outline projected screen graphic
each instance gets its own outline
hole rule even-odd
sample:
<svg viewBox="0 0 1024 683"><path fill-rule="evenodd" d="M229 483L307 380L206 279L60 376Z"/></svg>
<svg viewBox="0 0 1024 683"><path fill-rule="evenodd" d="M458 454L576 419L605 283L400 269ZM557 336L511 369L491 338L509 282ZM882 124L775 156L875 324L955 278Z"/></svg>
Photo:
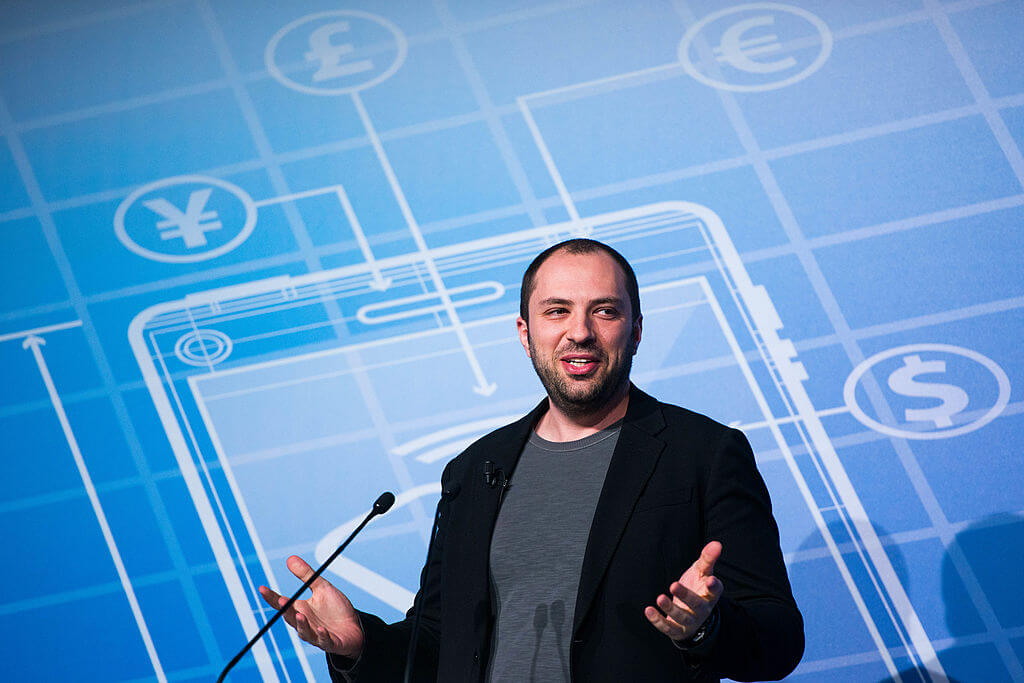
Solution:
<svg viewBox="0 0 1024 683"><path fill-rule="evenodd" d="M270 615L256 587L295 590L286 557L324 561L385 489L397 494L395 509L369 526L326 574L362 609L398 620L414 598L445 464L476 438L529 412L544 396L514 329L523 269L545 247L575 235L603 240L626 255L638 274L645 326L631 377L642 390L745 431L770 492L793 589L806 621L807 649L791 681L1024 681L1023 499L1020 422L1024 174L1024 2L1020 0L741 3L701 1L597 2L134 2L7 3L0 12L0 377L0 521L8 554L0 612L7 669L16 680L209 681ZM323 655L277 624L229 676L240 681L327 681Z"/></svg>
<svg viewBox="0 0 1024 683"><path fill-rule="evenodd" d="M203 292L144 313L132 325L134 347L165 424L241 621L251 636L265 619L256 585L280 587L283 553L298 552L322 561L357 523L381 487L397 491L398 507L332 568L341 586L375 611L398 619L412 603L444 463L474 439L526 412L538 399L535 379L523 370L523 354L515 329L520 274L536 253L556 241L580 234L580 226L569 223L528 230L335 272L257 282L223 291ZM889 648L904 646L917 656L935 657L874 530L846 512L863 508L801 385L805 375L790 341L779 337L779 318L765 290L752 284L720 220L701 206L670 202L587 219L582 230L619 250L638 268L646 332L633 379L654 395L716 415L745 430L760 452L760 467L776 492L805 502L779 518L787 551L814 546L826 550L835 562L793 567L795 576L811 585L845 585L847 597L834 596L833 631L843 625L845 640L878 646L879 658L896 671ZM317 675L293 634L281 627L256 656L263 677ZM838 550L836 534L859 553L846 558ZM282 499L303 490L301 506L287 505ZM803 413L803 428L782 432ZM337 527L327 520L352 519Z"/></svg>

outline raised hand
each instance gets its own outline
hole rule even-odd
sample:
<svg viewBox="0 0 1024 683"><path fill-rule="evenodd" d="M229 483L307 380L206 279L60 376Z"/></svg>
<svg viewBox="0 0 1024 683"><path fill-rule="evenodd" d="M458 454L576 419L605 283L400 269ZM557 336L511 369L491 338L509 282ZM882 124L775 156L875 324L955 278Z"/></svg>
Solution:
<svg viewBox="0 0 1024 683"><path fill-rule="evenodd" d="M297 600L282 617L293 627L303 640L327 652L355 659L363 650L364 637L358 616L348 598L324 578L319 577L310 585L311 597L307 600ZM290 556L287 561L288 569L304 583L313 573L313 569L298 556ZM259 591L264 600L276 610L287 602L287 597L282 596L265 586L260 586Z"/></svg>
<svg viewBox="0 0 1024 683"><path fill-rule="evenodd" d="M722 593L723 585L713 574L714 566L721 554L723 548L719 542L713 541L705 546L700 556L682 575L678 581L672 583L668 589L671 596L664 594L658 596L656 600L657 608L650 606L646 607L644 612L647 619L660 631L674 640L681 641L692 637L701 624L707 619Z"/></svg>

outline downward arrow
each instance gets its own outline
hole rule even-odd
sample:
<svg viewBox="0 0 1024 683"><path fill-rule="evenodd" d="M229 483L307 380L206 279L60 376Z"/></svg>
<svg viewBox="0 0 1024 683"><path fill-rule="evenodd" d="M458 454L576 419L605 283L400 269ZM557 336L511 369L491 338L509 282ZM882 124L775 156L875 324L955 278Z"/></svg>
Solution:
<svg viewBox="0 0 1024 683"><path fill-rule="evenodd" d="M497 388L497 383L492 382L488 384L478 384L473 386L473 391L478 394L484 396L489 396L493 394Z"/></svg>

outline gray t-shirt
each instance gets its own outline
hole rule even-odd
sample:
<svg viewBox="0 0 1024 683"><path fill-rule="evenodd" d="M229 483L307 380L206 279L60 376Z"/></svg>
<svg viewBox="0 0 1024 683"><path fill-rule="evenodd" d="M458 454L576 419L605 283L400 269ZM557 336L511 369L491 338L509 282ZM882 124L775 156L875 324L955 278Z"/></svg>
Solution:
<svg viewBox="0 0 1024 683"><path fill-rule="evenodd" d="M583 559L593 517L622 421L592 435L572 442L550 442L532 433L517 464L496 522L490 548L490 573L497 609L487 676L489 683L569 682L569 651L576 598Z"/></svg>

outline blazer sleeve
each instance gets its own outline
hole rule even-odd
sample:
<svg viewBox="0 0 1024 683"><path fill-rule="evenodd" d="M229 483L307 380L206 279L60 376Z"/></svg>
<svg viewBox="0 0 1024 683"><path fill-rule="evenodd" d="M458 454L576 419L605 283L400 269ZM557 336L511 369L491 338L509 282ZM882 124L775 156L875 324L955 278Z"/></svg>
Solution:
<svg viewBox="0 0 1024 683"><path fill-rule="evenodd" d="M386 683L402 683L407 653L416 614L422 611L412 681L432 683L436 680L440 637L441 594L441 560L443 556L447 526L447 503L442 500L438 505L438 529L420 577L420 586L413 604L403 620L388 624L375 615L360 611L359 616L364 633L364 648L357 661L327 655L328 667L332 680L338 683L353 683L367 681ZM449 490L452 479L453 460L445 469L441 479L443 490Z"/></svg>
<svg viewBox="0 0 1024 683"><path fill-rule="evenodd" d="M704 513L705 539L721 541L724 550L713 572L723 583L723 594L718 604L720 619L716 637L705 662L719 675L738 681L777 680L789 674L801 660L804 647L803 621L792 594L781 552L777 525L773 517L768 492L756 467L751 447L742 432L728 428L719 440L706 482Z"/></svg>

